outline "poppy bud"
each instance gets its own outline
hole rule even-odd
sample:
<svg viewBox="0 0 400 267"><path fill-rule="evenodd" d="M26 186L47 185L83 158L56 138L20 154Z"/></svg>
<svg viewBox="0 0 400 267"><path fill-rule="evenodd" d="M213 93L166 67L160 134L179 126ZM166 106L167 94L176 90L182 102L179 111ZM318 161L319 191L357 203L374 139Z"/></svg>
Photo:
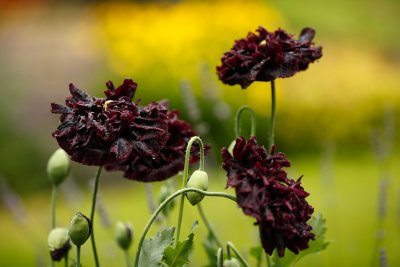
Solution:
<svg viewBox="0 0 400 267"><path fill-rule="evenodd" d="M232 259L228 259L223 262L223 267L240 267L241 265L239 261L235 258L230 258Z"/></svg>
<svg viewBox="0 0 400 267"><path fill-rule="evenodd" d="M77 212L72 219L70 223L69 234L69 236L73 244L77 245L75 246L80 246L84 244L90 236L92 227L89 218L88 218L83 214L79 212Z"/></svg>
<svg viewBox="0 0 400 267"><path fill-rule="evenodd" d="M55 228L53 229L52 229L48 236L48 245L50 252L51 257L53 261L59 261L66 256L66 255L71 247L70 241L68 233L68 230L64 228Z"/></svg>
<svg viewBox="0 0 400 267"><path fill-rule="evenodd" d="M70 167L70 160L67 154L63 149L59 148L52 155L49 159L47 165L47 173L50 180L54 185L58 185L69 175Z"/></svg>
<svg viewBox="0 0 400 267"><path fill-rule="evenodd" d="M207 172L198 170L195 170L189 179L189 180L187 184L187 188L192 188L201 189L199 190L207 191L208 187L208 176ZM186 196L189 202L194 206L198 204L204 197L204 195L200 193L194 192L188 192L187 191Z"/></svg>
<svg viewBox="0 0 400 267"><path fill-rule="evenodd" d="M133 239L133 233L131 224L125 222L121 222L121 221L116 224L115 233L115 238L118 244L121 249L125 250L129 249Z"/></svg>

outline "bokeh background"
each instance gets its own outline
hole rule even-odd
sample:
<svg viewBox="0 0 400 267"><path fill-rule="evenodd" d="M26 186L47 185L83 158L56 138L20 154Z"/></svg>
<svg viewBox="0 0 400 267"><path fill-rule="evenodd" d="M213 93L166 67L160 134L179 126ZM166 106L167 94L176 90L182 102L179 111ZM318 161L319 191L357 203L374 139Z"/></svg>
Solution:
<svg viewBox="0 0 400 267"><path fill-rule="evenodd" d="M295 179L304 173L303 185L311 194L309 201L327 220L327 238L331 243L326 251L305 258L298 266L380 266L385 259L391 267L400 265L400 187L399 178L400 52L399 18L400 2L396 0L328 0L280 1L276 0L156 1L0 1L0 190L0 233L3 240L0 244L1 266L48 266L47 235L50 225L50 186L45 171L47 159L58 146L50 134L58 126L58 117L49 111L51 102L64 103L70 81L93 95L100 97L108 79L119 85L125 77L133 78L139 85L136 96L143 103L169 98L171 108L181 109L181 116L192 123L204 140L213 146L207 165L212 174L210 190L224 190L225 175L220 168L219 148L229 145L233 138L233 119L236 109L243 104L251 106L257 114L257 136L261 143L266 143L270 107L269 84L257 83L245 90L224 85L218 81L215 70L223 53L232 47L234 39L241 38L261 25L271 30L281 27L296 35L307 25L316 29L315 43L323 46L323 58L292 78L277 80L277 105L276 146L293 162L288 174ZM121 173L105 173L100 184L101 197L98 221L99 249L104 266L120 266L124 258L112 239L112 224L118 220L131 220L138 237L149 216L143 184L123 179ZM204 205L217 230L225 241L231 240L248 257L248 248L257 244L257 230L252 219L243 216L240 210L224 200L205 200ZM62 186L59 202L58 225L66 227L73 213L79 210L89 214L90 179L96 169L73 164L71 176ZM200 243L205 231L201 224L192 266L201 266L205 256ZM198 216L195 209L187 209L185 220L187 231ZM89 248L84 248L83 257L86 267L93 264ZM245 118L242 133L247 136L249 123ZM156 183L153 191L156 200L160 184Z"/></svg>

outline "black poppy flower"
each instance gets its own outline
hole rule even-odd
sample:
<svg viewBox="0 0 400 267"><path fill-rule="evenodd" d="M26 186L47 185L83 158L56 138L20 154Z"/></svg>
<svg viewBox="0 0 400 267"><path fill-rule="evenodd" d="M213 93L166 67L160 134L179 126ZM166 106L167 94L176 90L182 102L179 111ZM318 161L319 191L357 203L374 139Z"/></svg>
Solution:
<svg viewBox="0 0 400 267"><path fill-rule="evenodd" d="M132 102L137 85L133 80L127 79L116 89L111 81L106 83L107 88L105 92L106 98L97 98L90 96L72 84L69 87L71 94L65 101L66 106L51 103L51 112L61 114L58 129L51 134L57 139L59 145L70 155L72 160L87 165L110 165L125 161L131 156L141 154L155 157L166 143L168 139L167 109L161 105L151 104L139 110L138 105Z"/></svg>
<svg viewBox="0 0 400 267"><path fill-rule="evenodd" d="M118 165L106 166L106 169L113 170L123 170L125 178L146 182L161 181L175 175L184 168L184 162L187 144L191 137L196 136L196 133L190 124L178 118L179 112L176 110L168 112L166 120L168 127L168 139L165 145L161 149L156 157L151 157L140 154L129 158L128 160ZM199 146L194 144L192 148L190 160L191 164L199 160ZM209 145L205 145L205 152L209 151ZM167 102L157 104L167 107Z"/></svg>
<svg viewBox="0 0 400 267"><path fill-rule="evenodd" d="M221 59L222 65L217 67L217 71L219 78L223 83L231 85L239 84L244 89L248 87L253 81L271 81L277 78L284 78L292 76L298 72L307 69L309 64L322 57L322 48L319 46L314 46L312 41L315 35L315 30L311 28L304 28L301 32L299 37L296 41L293 36L281 29L271 32L260 26L255 33L250 32L246 38L237 40L231 50L225 53Z"/></svg>
<svg viewBox="0 0 400 267"><path fill-rule="evenodd" d="M258 145L254 136L247 142L243 137L239 137L236 141L232 156L226 148L222 148L223 167L227 172L228 179L227 186L234 188L237 196L237 202L245 214L254 217L259 228L261 241L265 252L271 255L276 247L279 256L282 257L286 248L297 254L301 250L307 249L309 240L314 239L314 235L311 231L312 227L306 223L310 218L313 212L313 208L309 205L305 199L309 194L303 190L300 182L300 178L296 181L287 177L287 173L282 168L291 166L283 153L275 153L273 148L270 155L263 146Z"/></svg>

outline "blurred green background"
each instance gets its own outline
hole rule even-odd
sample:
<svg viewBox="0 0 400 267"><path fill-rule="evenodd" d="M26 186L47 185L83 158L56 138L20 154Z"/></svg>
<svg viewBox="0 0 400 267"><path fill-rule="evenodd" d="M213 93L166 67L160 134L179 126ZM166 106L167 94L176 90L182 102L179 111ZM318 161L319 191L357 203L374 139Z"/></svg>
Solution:
<svg viewBox="0 0 400 267"><path fill-rule="evenodd" d="M233 117L236 109L243 104L251 106L257 114L257 135L260 143L266 143L270 104L269 84L257 83L245 90L224 85L218 81L215 70L223 53L232 47L234 39L241 38L261 25L271 30L281 27L296 35L307 25L316 29L315 44L323 46L323 58L292 78L277 80L277 106L276 143L278 151L284 151L293 164L288 173L295 179L304 173L303 183L307 191L311 192L310 203L327 218L328 230L327 237L332 243L325 252L304 259L298 266L378 266L379 250L384 247L390 267L400 265L400 207L399 158L400 70L399 0L318 1L314 0L260 1L129 1L119 2L97 1L0 1L0 83L2 96L0 100L0 186L0 233L6 241L0 245L1 266L47 266L46 238L50 223L50 186L45 173L46 160L58 146L50 134L58 126L58 116L50 113L50 102L64 103L70 82L100 98L108 80L118 84L128 76L139 83L136 98L145 103L169 98L171 108L179 109L183 118L190 120L205 141L212 144L213 152L207 164L214 175L211 190L223 190L226 175L220 169L219 149L233 140ZM138 236L149 216L144 195L144 185L123 179L120 173L105 173L100 184L105 209L112 222L118 219L130 219ZM227 204L222 215L212 200L206 200L205 207L225 240L232 240L247 255L246 249L257 242L257 230L252 224L253 220L242 215L240 210ZM87 184L95 169L73 164L71 178L61 187L59 224L66 226L72 214L78 210L89 212L89 189ZM98 226L104 266L118 266L123 257L110 240L110 228L106 222L104 229ZM193 267L205 256L198 241ZM198 217L195 210L188 209L187 228ZM88 267L92 264L89 250L84 256ZM248 123L246 118L243 127L246 136ZM205 231L200 229L199 241ZM160 185L155 184L155 195Z"/></svg>

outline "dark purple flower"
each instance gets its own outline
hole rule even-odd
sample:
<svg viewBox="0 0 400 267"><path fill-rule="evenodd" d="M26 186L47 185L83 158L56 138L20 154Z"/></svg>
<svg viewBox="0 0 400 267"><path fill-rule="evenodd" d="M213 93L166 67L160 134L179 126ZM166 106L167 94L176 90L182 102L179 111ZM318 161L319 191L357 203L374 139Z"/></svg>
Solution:
<svg viewBox="0 0 400 267"><path fill-rule="evenodd" d="M315 35L315 30L311 28L303 28L297 41L293 36L281 29L271 32L260 26L257 30L258 34L250 32L246 38L237 40L232 49L224 54L221 60L223 65L217 67L217 71L219 78L223 83L231 85L240 84L243 89L247 88L253 81L270 81L279 78L284 78L292 76L298 72L308 68L308 64L322 57L322 48L314 46L312 42Z"/></svg>
<svg viewBox="0 0 400 267"><path fill-rule="evenodd" d="M127 161L118 165L110 166L106 166L106 168L112 170L116 168L123 171L126 178L145 182L160 181L175 175L184 168L184 161L187 144L191 137L195 136L196 134L190 124L178 118L179 112L175 110L168 113L166 121L168 125L168 138L167 142L156 157L151 157L140 154L134 157L130 157ZM192 148L190 162L193 163L198 161L199 147L195 144ZM206 145L204 150L208 152L210 146ZM168 105L165 102L159 105Z"/></svg>
<svg viewBox="0 0 400 267"><path fill-rule="evenodd" d="M269 155L265 148L257 144L255 137L246 142L245 138L241 137L236 140L232 157L226 148L222 148L223 167L227 172L228 179L226 185L235 188L238 206L242 208L243 212L247 215L254 217L259 228L261 240L265 252L271 255L276 247L279 256L283 257L285 248L287 248L296 254L301 250L308 248L308 242L315 237L311 232L312 227L306 223L310 218L313 212L313 208L309 205L305 199L309 195L301 186L300 181L301 177L296 181L287 177L287 173L282 168L291 166L283 153L275 153L273 148Z"/></svg>
<svg viewBox="0 0 400 267"><path fill-rule="evenodd" d="M125 161L132 155L142 154L155 157L168 140L168 126L166 121L167 115L167 109L161 105L152 103L139 111L137 104L132 102L137 85L133 80L127 79L116 89L111 81L107 82L106 98L95 98L88 95L82 90L70 83L71 96L66 99L66 106L52 103L51 112L61 114L60 123L56 131L52 134L57 140L60 146L70 155L72 160L88 165L110 165Z"/></svg>

